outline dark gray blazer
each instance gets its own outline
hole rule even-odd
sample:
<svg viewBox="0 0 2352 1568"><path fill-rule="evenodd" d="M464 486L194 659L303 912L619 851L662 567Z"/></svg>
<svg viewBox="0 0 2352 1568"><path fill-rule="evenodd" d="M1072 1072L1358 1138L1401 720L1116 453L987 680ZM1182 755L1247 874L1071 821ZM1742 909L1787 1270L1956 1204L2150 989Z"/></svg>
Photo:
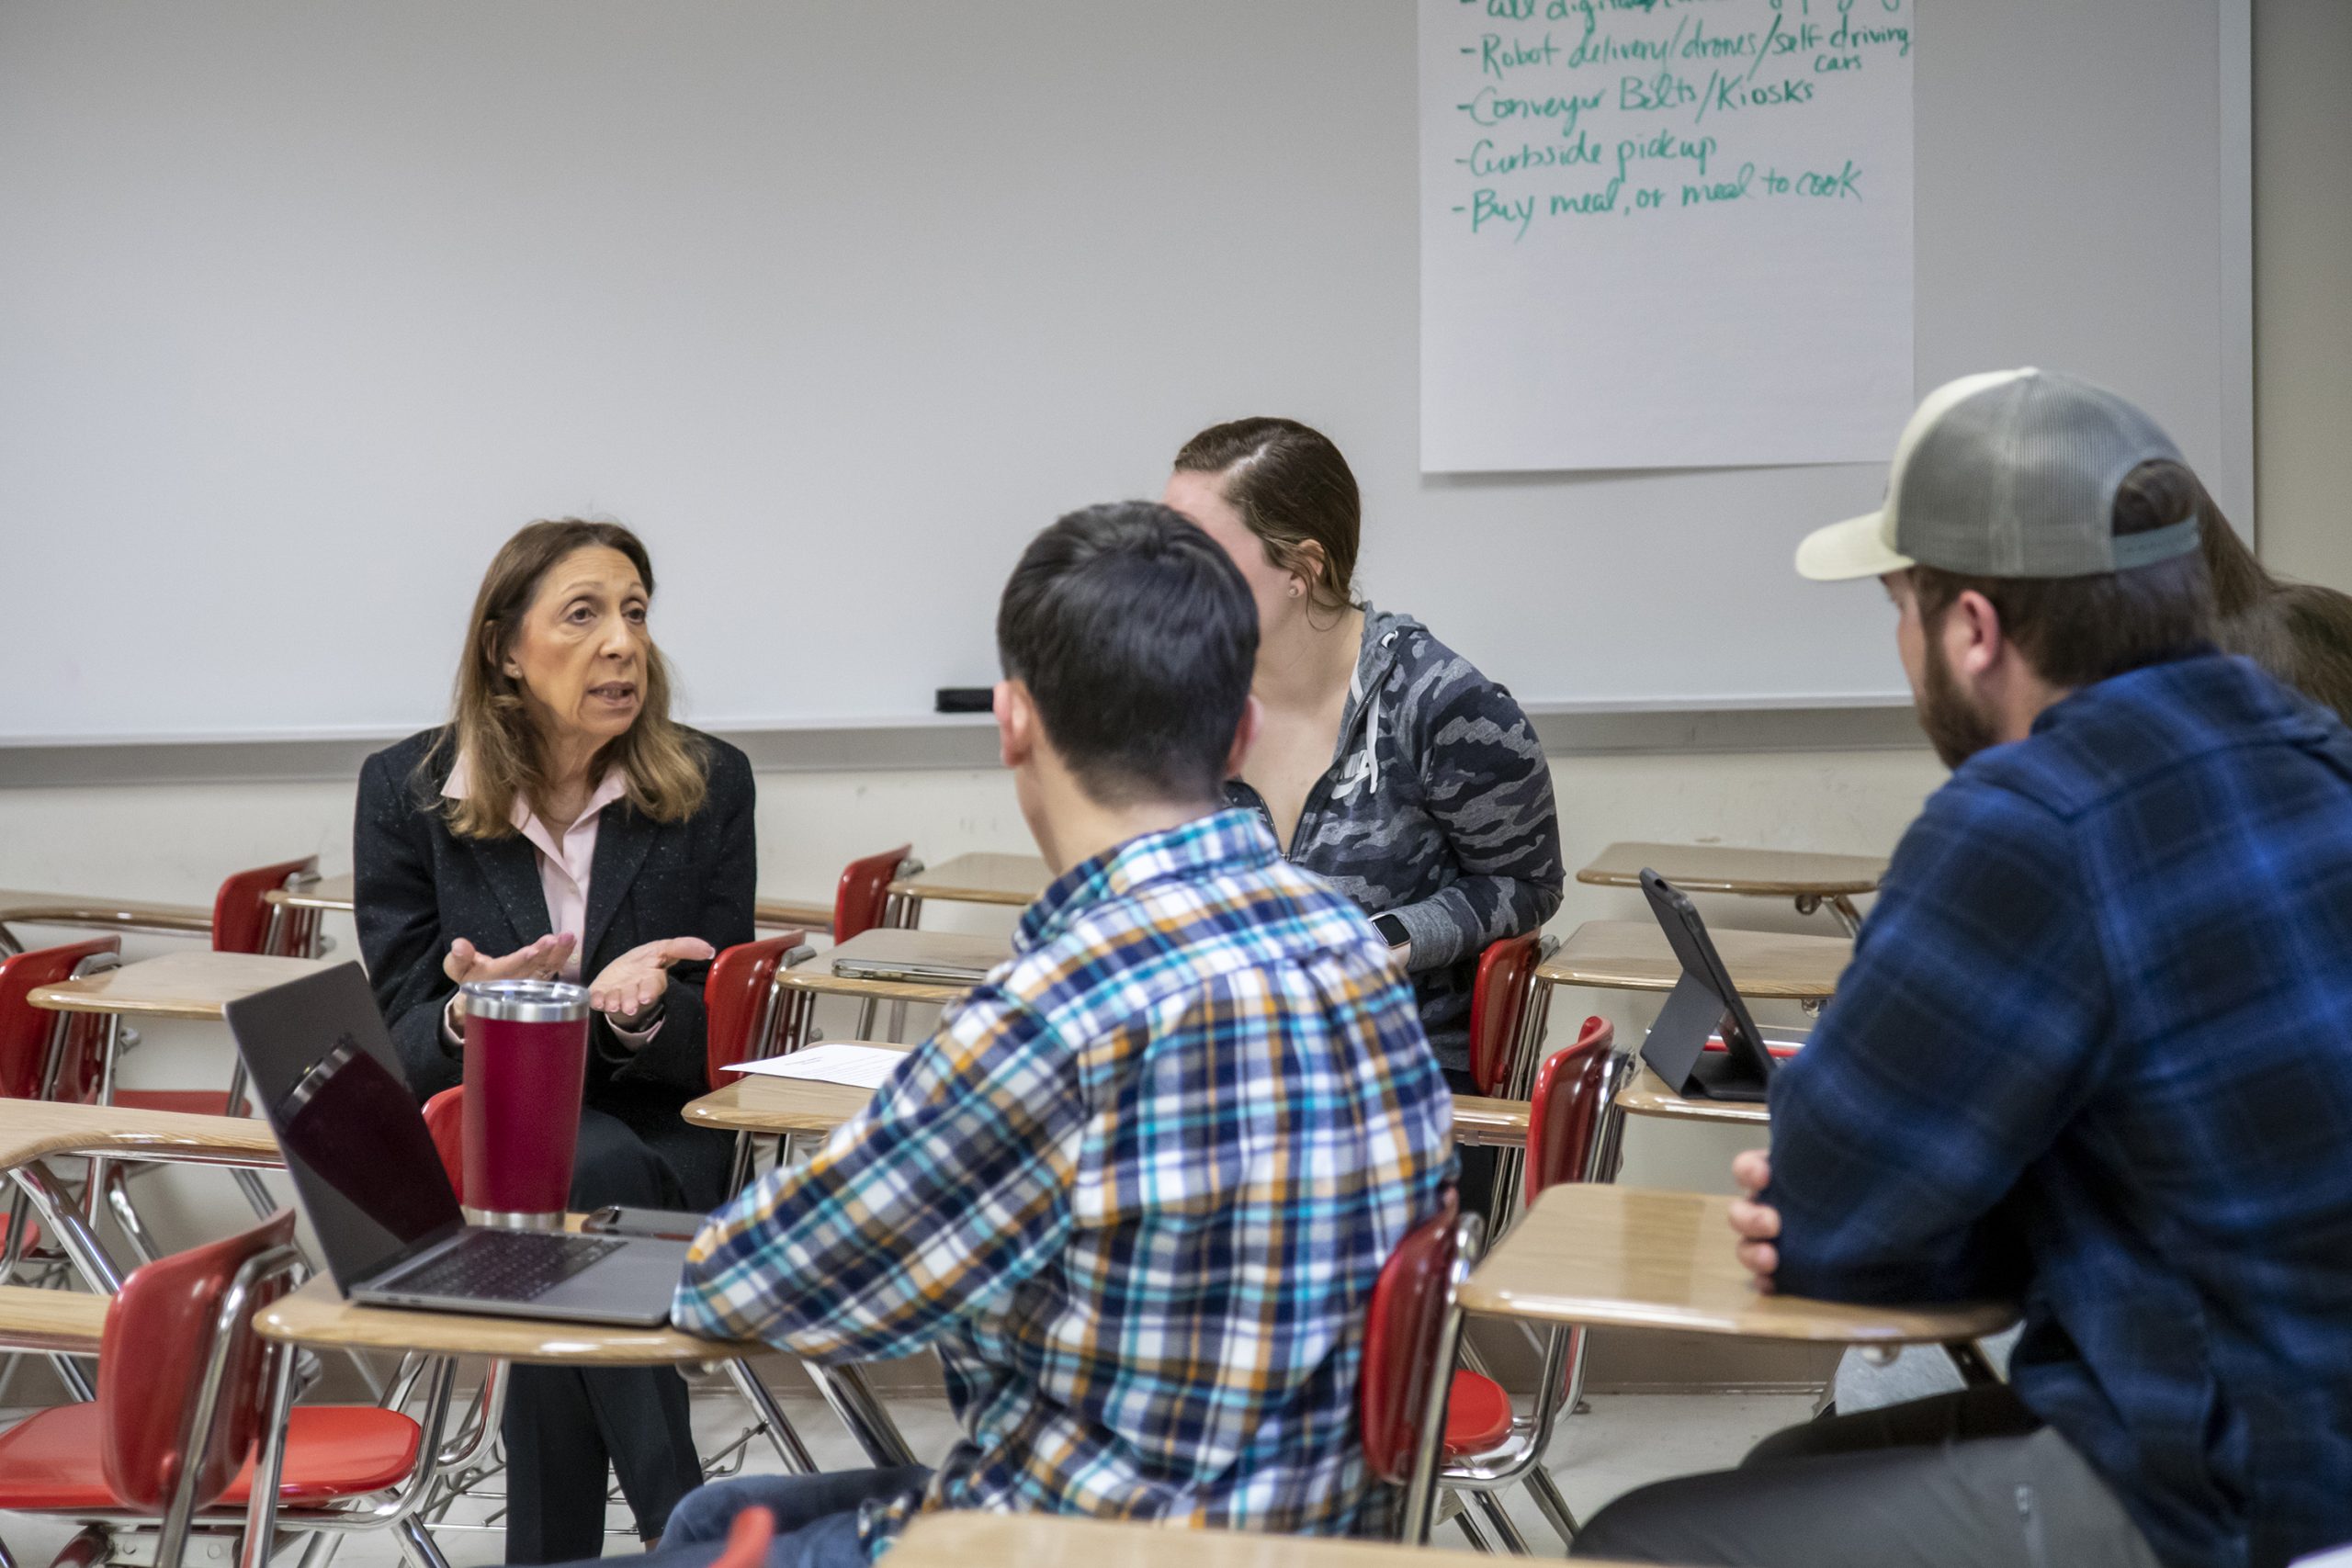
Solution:
<svg viewBox="0 0 2352 1568"><path fill-rule="evenodd" d="M460 1060L442 1043L441 1012L455 987L441 967L450 942L463 936L487 954L503 954L551 932L533 845L519 834L489 840L458 839L440 813L440 791L455 758L447 747L427 769L419 768L440 730L422 732L367 759L360 776L355 832L356 917L364 962L413 1091L421 1100L460 1080ZM754 785L748 761L738 749L705 735L710 784L703 808L685 821L662 825L640 816L624 798L601 812L581 948L581 975L590 980L629 949L653 940L696 935L719 949L752 940L756 869L753 825ZM661 1031L640 1052L625 1053L601 1019L592 1025L586 1101L590 1105L677 1103L706 1091L704 984L707 964L673 966Z"/></svg>

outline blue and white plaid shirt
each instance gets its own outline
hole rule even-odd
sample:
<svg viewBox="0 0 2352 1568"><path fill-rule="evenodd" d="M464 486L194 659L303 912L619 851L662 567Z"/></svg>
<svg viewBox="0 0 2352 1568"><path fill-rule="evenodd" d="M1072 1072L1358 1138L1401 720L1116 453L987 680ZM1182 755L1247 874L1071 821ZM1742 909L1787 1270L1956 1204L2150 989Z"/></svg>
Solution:
<svg viewBox="0 0 2352 1568"><path fill-rule="evenodd" d="M1340 1534L1355 1528L1373 1487L1362 1459L1355 1404L1365 1310L1379 1269L1451 1177L1450 1095L1384 941L1348 899L1285 862L1254 815L1230 810L1136 839L1058 878L1019 923L1012 959L969 995L808 1166L766 1178L714 1217L695 1244L673 1318L689 1331L767 1340L820 1362L898 1357L936 1344L965 1437L918 1506L1079 1513L1292 1533ZM870 1552L880 1553L915 1508L870 1505L860 1527Z"/></svg>
<svg viewBox="0 0 2352 1568"><path fill-rule="evenodd" d="M2136 671L2082 690L2044 713L2029 739L1983 751L1958 770L1903 840L1829 1012L1772 1087L1772 1188L1783 1222L1778 1284L1795 1294L1879 1301L2021 1296L2028 1324L2011 1366L2014 1391L2102 1474L2171 1568L2267 1568L2352 1538L2352 733L2243 660L2208 654Z"/></svg>

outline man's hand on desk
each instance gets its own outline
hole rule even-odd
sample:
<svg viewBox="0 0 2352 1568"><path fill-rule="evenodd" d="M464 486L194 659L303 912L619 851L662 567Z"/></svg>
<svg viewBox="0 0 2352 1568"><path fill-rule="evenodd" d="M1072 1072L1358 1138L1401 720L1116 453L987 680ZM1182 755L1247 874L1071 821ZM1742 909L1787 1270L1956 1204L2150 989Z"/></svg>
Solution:
<svg viewBox="0 0 2352 1568"><path fill-rule="evenodd" d="M1781 1231L1778 1210L1756 1201L1756 1195L1770 1184L1770 1167L1766 1151L1751 1150L1737 1156L1733 1166L1735 1179L1746 1195L1731 1203L1729 1216L1733 1230L1742 1238L1736 1248L1740 1261L1754 1276L1758 1291L1769 1293L1773 1290L1778 1260L1777 1247L1773 1244Z"/></svg>

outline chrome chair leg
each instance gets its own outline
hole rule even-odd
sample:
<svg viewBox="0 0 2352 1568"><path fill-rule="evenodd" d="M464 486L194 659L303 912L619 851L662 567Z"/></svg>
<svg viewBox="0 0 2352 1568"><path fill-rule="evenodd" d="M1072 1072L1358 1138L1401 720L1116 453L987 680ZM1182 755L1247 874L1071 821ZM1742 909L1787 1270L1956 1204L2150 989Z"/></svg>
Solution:
<svg viewBox="0 0 2352 1568"><path fill-rule="evenodd" d="M392 1528L395 1540L411 1568L450 1568L447 1561L429 1533L416 1518L413 1517L401 1520Z"/></svg>
<svg viewBox="0 0 2352 1568"><path fill-rule="evenodd" d="M1573 1545L1581 1527L1559 1491L1553 1476L1540 1460L1526 1478L1526 1483L1540 1510L1566 1544Z"/></svg>
<svg viewBox="0 0 2352 1568"><path fill-rule="evenodd" d="M737 1359L726 1363L729 1380L754 1412L788 1473L807 1475L818 1473L813 1458L772 1394L746 1360Z"/></svg>
<svg viewBox="0 0 2352 1568"><path fill-rule="evenodd" d="M240 1543L239 1568L266 1568L277 1541L277 1520L283 1471L284 1441L263 1443L254 1456L255 1468L250 1486L244 1529ZM271 1348L266 1379L266 1418L272 1431L283 1431L288 1422L298 1391L297 1348L289 1344Z"/></svg>
<svg viewBox="0 0 2352 1568"><path fill-rule="evenodd" d="M821 1395L863 1450L870 1463L878 1468L890 1468L920 1462L882 1403L873 1393L859 1368L854 1364L834 1366L803 1363Z"/></svg>
<svg viewBox="0 0 2352 1568"><path fill-rule="evenodd" d="M294 1568L329 1568L337 1549L345 1537L345 1531L310 1531Z"/></svg>
<svg viewBox="0 0 2352 1568"><path fill-rule="evenodd" d="M1495 1549L1476 1524L1469 1509L1465 1506L1454 1517L1453 1521L1475 1551L1489 1555L1494 1554Z"/></svg>
<svg viewBox="0 0 2352 1568"><path fill-rule="evenodd" d="M283 1206L270 1193L256 1171L247 1168L239 1168L232 1169L232 1175L257 1217L266 1219Z"/></svg>
<svg viewBox="0 0 2352 1568"><path fill-rule="evenodd" d="M0 1281L12 1277L24 1253L31 1215L30 1200L23 1191L12 1189L4 1243L0 1241Z"/></svg>
<svg viewBox="0 0 2352 1568"><path fill-rule="evenodd" d="M51 1358L51 1367L74 1400L79 1403L92 1402L96 1398L96 1389L88 1374L77 1360L63 1355L55 1355Z"/></svg>
<svg viewBox="0 0 2352 1568"><path fill-rule="evenodd" d="M130 1199L128 1188L128 1169L122 1164L108 1164L101 1179L106 1201L118 1224L143 1262L153 1263L163 1256L149 1235Z"/></svg>
<svg viewBox="0 0 2352 1568"><path fill-rule="evenodd" d="M1532 1556L1532 1550L1494 1493L1480 1492L1474 1495L1478 1508L1483 1512L1510 1553L1521 1556Z"/></svg>

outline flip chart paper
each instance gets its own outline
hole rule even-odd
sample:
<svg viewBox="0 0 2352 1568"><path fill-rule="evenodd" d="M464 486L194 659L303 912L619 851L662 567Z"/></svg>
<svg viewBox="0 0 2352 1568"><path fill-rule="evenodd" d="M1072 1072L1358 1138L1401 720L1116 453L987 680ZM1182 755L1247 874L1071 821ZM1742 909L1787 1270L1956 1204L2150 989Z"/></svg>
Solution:
<svg viewBox="0 0 2352 1568"><path fill-rule="evenodd" d="M1627 468L1885 461L1913 401L1913 0L1421 0L1422 468L1428 471Z"/></svg>

